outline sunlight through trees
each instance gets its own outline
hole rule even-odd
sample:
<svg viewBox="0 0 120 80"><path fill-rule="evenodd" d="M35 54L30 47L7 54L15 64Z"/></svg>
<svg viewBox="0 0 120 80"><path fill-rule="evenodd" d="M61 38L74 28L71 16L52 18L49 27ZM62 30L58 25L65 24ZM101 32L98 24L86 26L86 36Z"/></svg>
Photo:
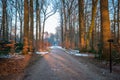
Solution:
<svg viewBox="0 0 120 80"><path fill-rule="evenodd" d="M106 59L109 57L109 46L108 39L113 39L114 43L112 44L112 48L116 53L120 53L120 24L120 0L0 0L0 43L14 41L16 45L17 44L23 45L22 50L23 54L28 54L28 52L39 51L46 51L48 46L57 45L59 45L67 49L77 49L81 51L79 52L91 52L97 54L99 53L99 57L102 57ZM45 31L45 27L47 19L56 14L56 12L59 18L56 18L56 21L60 21L59 22L56 29L56 33L52 34ZM53 29L53 27L52 27L48 29ZM47 36L49 37L45 37L47 32Z"/></svg>

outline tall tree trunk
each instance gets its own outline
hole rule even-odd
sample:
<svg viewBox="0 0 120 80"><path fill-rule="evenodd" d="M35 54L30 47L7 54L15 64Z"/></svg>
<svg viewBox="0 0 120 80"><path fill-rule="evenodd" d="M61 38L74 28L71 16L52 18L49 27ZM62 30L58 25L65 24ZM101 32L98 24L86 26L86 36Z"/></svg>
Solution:
<svg viewBox="0 0 120 80"><path fill-rule="evenodd" d="M23 26L22 22L23 24L22 19L20 19L20 43L22 43L23 39L22 40L23 34Z"/></svg>
<svg viewBox="0 0 120 80"><path fill-rule="evenodd" d="M71 20L70 11L68 8L68 17L69 15L68 20L68 26L67 31L68 29L67 36L68 36L67 39L68 45L68 49L71 48L71 43L72 45L71 40L71 25L70 18Z"/></svg>
<svg viewBox="0 0 120 80"><path fill-rule="evenodd" d="M0 25L0 39L2 39L2 25ZM1 21L0 23L2 23ZM2 20L2 19L1 18L1 20Z"/></svg>
<svg viewBox="0 0 120 80"><path fill-rule="evenodd" d="M33 28L34 24L33 17L33 0L30 0L30 35L29 33L30 37L30 52L34 51L33 50Z"/></svg>
<svg viewBox="0 0 120 80"><path fill-rule="evenodd" d="M8 14L6 10L5 22L6 23L6 27L5 31L6 29L5 34L5 38L7 42L9 38L8 32L9 34L9 30L8 23L9 23L8 18Z"/></svg>
<svg viewBox="0 0 120 80"><path fill-rule="evenodd" d="M40 12L41 14L41 9L39 7L39 14L38 18L39 22L39 41L41 41L41 17Z"/></svg>
<svg viewBox="0 0 120 80"><path fill-rule="evenodd" d="M69 19L68 18L69 28L69 32L68 36L69 44L69 48L72 48L73 50L73 38L74 32L73 34L74 30L73 32L72 21L72 17L70 9L71 9L71 7L68 11Z"/></svg>
<svg viewBox="0 0 120 80"><path fill-rule="evenodd" d="M42 49L43 51L45 47L44 44L44 34L45 22L45 18L44 16L43 24L42 35Z"/></svg>
<svg viewBox="0 0 120 80"><path fill-rule="evenodd" d="M61 20L60 18L61 22L60 20L61 32L61 46L64 47L64 42L63 44L64 39L64 37L63 33L64 35L63 31L64 33L63 26L63 18L62 7L60 10L60 16Z"/></svg>
<svg viewBox="0 0 120 80"><path fill-rule="evenodd" d="M87 38L87 44L88 50L90 48L94 48L92 47L94 46L90 46L90 44L91 40L93 40L92 38L92 34L95 32L93 32L95 24L95 19L96 15L97 7L98 0L92 0L92 18L91 22L88 33ZM93 42L95 41L92 41L92 44L91 45L93 45Z"/></svg>
<svg viewBox="0 0 120 80"><path fill-rule="evenodd" d="M86 1L85 5L86 3L85 10L86 15L85 13L84 17L85 15L85 34L89 34L88 33L88 28L89 24L88 11L88 6L89 0L86 0ZM85 40L85 45L86 43L85 48L86 50L87 48L87 38ZM88 36L86 35L84 36L86 37Z"/></svg>
<svg viewBox="0 0 120 80"><path fill-rule="evenodd" d="M38 46L40 50L41 46L41 7L39 5L39 13L38 17L39 25L39 36L38 34L39 38L39 45Z"/></svg>
<svg viewBox="0 0 120 80"><path fill-rule="evenodd" d="M6 40L6 16L5 18L6 14L6 7L7 3L6 5L7 0L2 0L2 9L3 7L2 12L3 12L2 15L2 36L3 40Z"/></svg>
<svg viewBox="0 0 120 80"><path fill-rule="evenodd" d="M10 28L10 40L12 40L12 20L13 20L11 16L11 20L10 25L11 23Z"/></svg>
<svg viewBox="0 0 120 80"><path fill-rule="evenodd" d="M113 16L113 33L114 37L112 38L114 38L114 42L116 42L117 41L116 36L116 10L115 6L116 8L114 1L115 0L112 0L113 7L114 11Z"/></svg>
<svg viewBox="0 0 120 80"><path fill-rule="evenodd" d="M39 24L39 5L38 0L36 0L36 50L38 50L38 36L39 38L38 34L39 26L38 28Z"/></svg>
<svg viewBox="0 0 120 80"><path fill-rule="evenodd" d="M16 1L16 7L15 18L15 42L16 44L17 32L17 0Z"/></svg>
<svg viewBox="0 0 120 80"><path fill-rule="evenodd" d="M117 41L120 45L120 0L118 0L118 8L117 15L117 19L118 23L117 21L118 30L118 34L117 37L118 35Z"/></svg>
<svg viewBox="0 0 120 80"><path fill-rule="evenodd" d="M109 46L108 39L112 38L111 37L110 23L109 17L108 4L108 0L100 0L100 4L101 14L101 29L102 33L101 31L102 40L102 44L103 54L102 55L103 59L108 59L109 57Z"/></svg>
<svg viewBox="0 0 120 80"><path fill-rule="evenodd" d="M64 30L63 30L64 32L63 36L64 34L64 38L63 41L64 39L63 45L64 43L64 47L67 47L67 24L66 13L65 6L65 2L66 1L62 0L63 10L64 20L63 24L64 22Z"/></svg>
<svg viewBox="0 0 120 80"><path fill-rule="evenodd" d="M79 47L81 51L84 50L85 46L85 31L84 18L84 0L78 0L79 10L79 37L80 35L79 39L80 37L79 41L80 39L79 43Z"/></svg>
<svg viewBox="0 0 120 80"><path fill-rule="evenodd" d="M24 32L23 45L24 43L23 50L23 54L28 54L28 39L29 25L29 9L28 0L24 0Z"/></svg>

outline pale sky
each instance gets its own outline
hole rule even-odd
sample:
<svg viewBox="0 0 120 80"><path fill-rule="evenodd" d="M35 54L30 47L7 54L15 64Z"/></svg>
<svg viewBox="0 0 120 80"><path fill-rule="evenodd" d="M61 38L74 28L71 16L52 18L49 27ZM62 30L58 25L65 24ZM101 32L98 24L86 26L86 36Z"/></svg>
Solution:
<svg viewBox="0 0 120 80"><path fill-rule="evenodd" d="M53 34L57 31L55 29L58 25L59 27L59 13L57 13L53 15L46 20L45 29L45 33L47 31L49 33L53 33Z"/></svg>

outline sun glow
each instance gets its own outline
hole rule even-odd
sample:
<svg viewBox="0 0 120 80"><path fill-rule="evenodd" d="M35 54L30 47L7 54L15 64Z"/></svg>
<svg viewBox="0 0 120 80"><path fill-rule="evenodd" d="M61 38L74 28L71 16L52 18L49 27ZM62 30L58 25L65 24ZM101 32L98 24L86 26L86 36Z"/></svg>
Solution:
<svg viewBox="0 0 120 80"><path fill-rule="evenodd" d="M51 33L55 34L56 30L56 27L60 26L59 25L59 13L55 13L53 16L49 17L46 21L45 28L45 32Z"/></svg>

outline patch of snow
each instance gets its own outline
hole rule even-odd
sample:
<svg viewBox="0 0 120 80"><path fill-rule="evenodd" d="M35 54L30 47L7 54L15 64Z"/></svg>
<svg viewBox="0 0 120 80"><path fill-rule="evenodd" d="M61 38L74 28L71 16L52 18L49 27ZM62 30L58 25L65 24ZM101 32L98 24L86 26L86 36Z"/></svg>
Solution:
<svg viewBox="0 0 120 80"><path fill-rule="evenodd" d="M90 54L84 53L80 53L79 54L75 54L73 55L78 56L89 57L94 57L94 54Z"/></svg>
<svg viewBox="0 0 120 80"><path fill-rule="evenodd" d="M90 57L94 57L94 54L81 53L80 52L79 50L71 50L73 49L69 50L68 49L67 53L73 55L77 56Z"/></svg>
<svg viewBox="0 0 120 80"><path fill-rule="evenodd" d="M71 50L73 49L67 51L69 52L66 53L70 54L74 54L72 55L76 54L79 54L79 50Z"/></svg>
<svg viewBox="0 0 120 80"><path fill-rule="evenodd" d="M62 47L60 46L52 46L48 48L52 49L56 49L57 48L62 49Z"/></svg>
<svg viewBox="0 0 120 80"><path fill-rule="evenodd" d="M0 55L0 58L11 58L13 56L9 55Z"/></svg>
<svg viewBox="0 0 120 80"><path fill-rule="evenodd" d="M16 59L20 59L25 58L24 55L11 55L12 57L10 58Z"/></svg>
<svg viewBox="0 0 120 80"><path fill-rule="evenodd" d="M88 56L88 54L75 54L75 56Z"/></svg>
<svg viewBox="0 0 120 80"><path fill-rule="evenodd" d="M36 52L36 54L39 54L44 55L50 53L48 52Z"/></svg>
<svg viewBox="0 0 120 80"><path fill-rule="evenodd" d="M6 58L18 59L24 58L24 56L22 55L1 55L0 58L5 58L8 59Z"/></svg>
<svg viewBox="0 0 120 80"><path fill-rule="evenodd" d="M78 50L71 50L75 52L81 52Z"/></svg>

